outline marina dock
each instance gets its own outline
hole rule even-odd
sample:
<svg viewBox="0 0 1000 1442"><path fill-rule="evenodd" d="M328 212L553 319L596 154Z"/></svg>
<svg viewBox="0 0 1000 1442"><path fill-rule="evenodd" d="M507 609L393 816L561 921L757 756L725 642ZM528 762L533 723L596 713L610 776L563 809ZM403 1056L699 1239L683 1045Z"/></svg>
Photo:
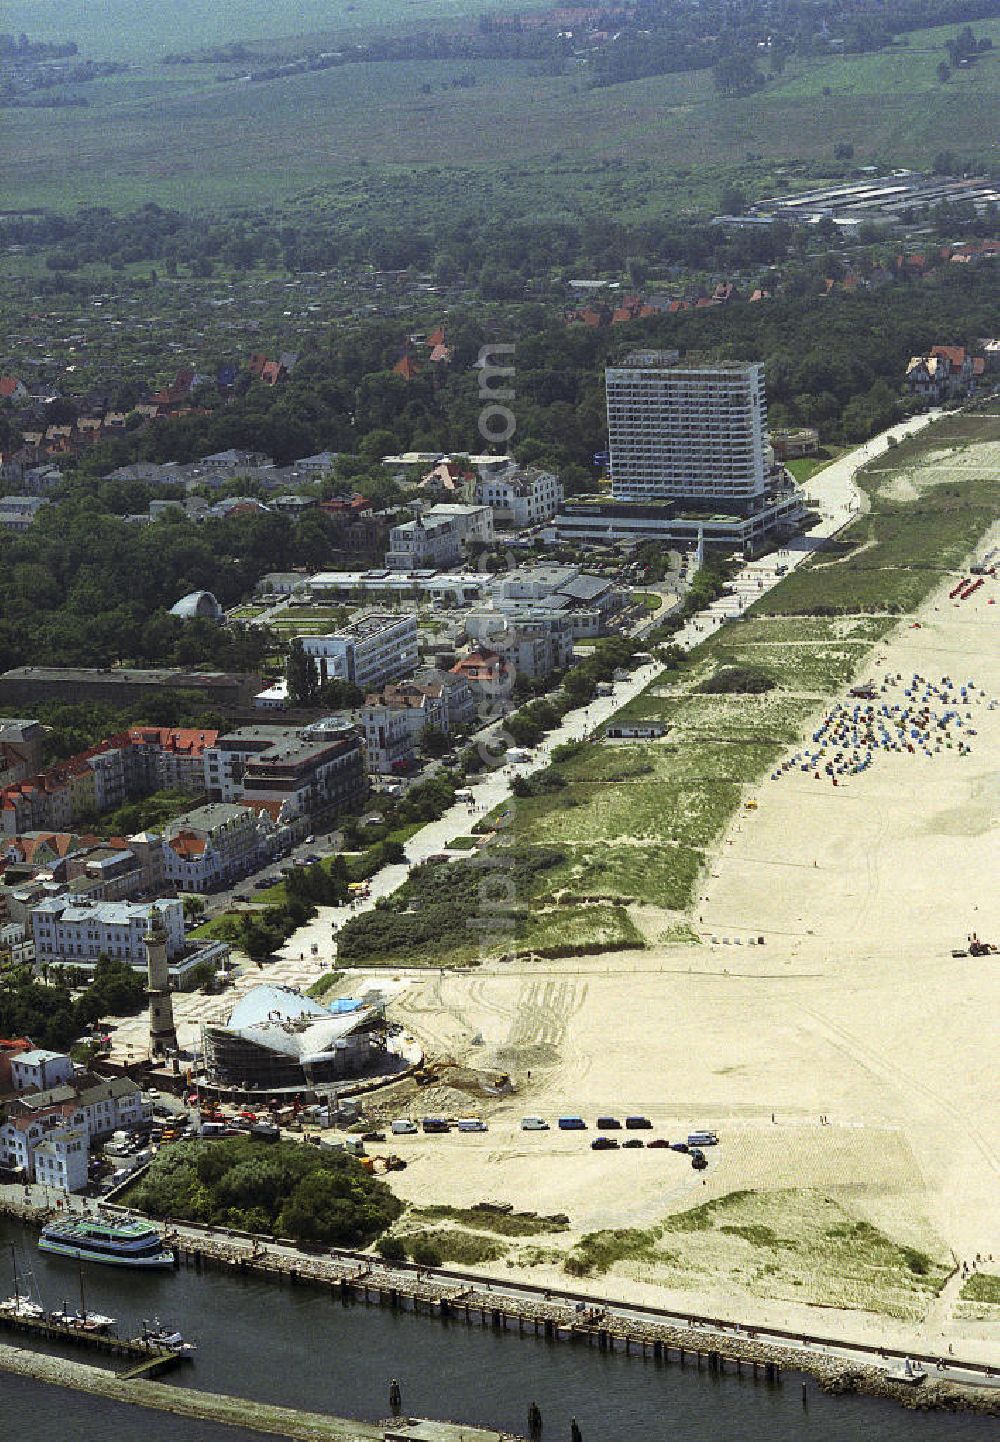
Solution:
<svg viewBox="0 0 1000 1442"><path fill-rule="evenodd" d="M75 1346L112 1356L124 1358L129 1365L121 1375L125 1377L148 1375L167 1369L186 1359L174 1351L145 1342L140 1339L126 1339L109 1332L88 1331L44 1318L20 1317L0 1311L0 1331L21 1334L29 1344L37 1342L53 1342Z"/></svg>

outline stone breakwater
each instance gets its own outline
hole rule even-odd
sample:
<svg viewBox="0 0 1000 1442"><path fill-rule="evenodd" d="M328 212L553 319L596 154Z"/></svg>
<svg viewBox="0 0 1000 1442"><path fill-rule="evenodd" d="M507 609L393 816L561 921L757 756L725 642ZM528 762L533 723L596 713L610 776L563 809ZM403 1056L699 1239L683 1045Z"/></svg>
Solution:
<svg viewBox="0 0 1000 1442"><path fill-rule="evenodd" d="M385 1427L286 1408L226 1395L205 1393L156 1382L120 1379L112 1371L0 1343L0 1370L32 1378L39 1381L182 1416L258 1430L307 1442L383 1442Z"/></svg>

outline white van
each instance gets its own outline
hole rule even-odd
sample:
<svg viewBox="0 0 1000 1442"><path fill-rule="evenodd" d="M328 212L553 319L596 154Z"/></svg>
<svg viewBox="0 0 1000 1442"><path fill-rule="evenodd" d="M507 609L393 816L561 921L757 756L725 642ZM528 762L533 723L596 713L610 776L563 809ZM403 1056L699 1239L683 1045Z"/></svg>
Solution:
<svg viewBox="0 0 1000 1442"><path fill-rule="evenodd" d="M524 1116L521 1121L521 1129L529 1131L540 1131L549 1129L549 1125L543 1118L536 1116Z"/></svg>
<svg viewBox="0 0 1000 1442"><path fill-rule="evenodd" d="M457 1127L459 1132L488 1132L488 1126L486 1122L478 1118L466 1118L458 1120Z"/></svg>
<svg viewBox="0 0 1000 1442"><path fill-rule="evenodd" d="M391 1133L395 1135L408 1135L417 1134L419 1130L417 1123L410 1119L398 1119L391 1122Z"/></svg>

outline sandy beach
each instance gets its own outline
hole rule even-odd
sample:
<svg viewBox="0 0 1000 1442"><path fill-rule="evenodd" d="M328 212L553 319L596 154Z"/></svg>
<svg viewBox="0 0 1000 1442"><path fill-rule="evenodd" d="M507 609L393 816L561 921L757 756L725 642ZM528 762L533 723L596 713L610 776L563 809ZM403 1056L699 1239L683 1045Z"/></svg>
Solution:
<svg viewBox="0 0 1000 1442"><path fill-rule="evenodd" d="M466 1097L466 1110L489 1117L488 1135L395 1139L411 1165L393 1183L408 1201L465 1207L488 1197L572 1219L570 1233L539 1240L559 1251L589 1231L653 1226L667 1214L750 1188L781 1201L792 1192L817 1193L902 1244L923 1250L947 1266L991 1254L1000 1265L1000 1127L995 1060L1000 958L952 957L972 933L1000 942L1000 709L987 706L1000 691L994 580L967 602L950 603L947 582L875 650L870 673L973 681L983 695L971 708L969 754L878 751L869 770L838 782L797 771L752 788L757 810L741 812L717 851L692 920L703 944L423 978L403 992L391 1010L433 1053L471 1067L509 1070L519 1090L514 1098ZM669 1269L625 1262L582 1284L609 1295L679 1297L733 1316L809 1325L824 1300L805 1275L800 1296L768 1299L720 1252L677 1289ZM521 1115L643 1113L671 1140L698 1126L716 1127L723 1139L703 1177L666 1150L592 1153L589 1133L523 1133ZM932 1304L891 1319L866 1309L823 1310L823 1325L860 1338L893 1337L932 1347L958 1341L968 1356L997 1354L996 1328L955 1315L960 1276ZM531 1268L532 1277L561 1276L555 1252Z"/></svg>

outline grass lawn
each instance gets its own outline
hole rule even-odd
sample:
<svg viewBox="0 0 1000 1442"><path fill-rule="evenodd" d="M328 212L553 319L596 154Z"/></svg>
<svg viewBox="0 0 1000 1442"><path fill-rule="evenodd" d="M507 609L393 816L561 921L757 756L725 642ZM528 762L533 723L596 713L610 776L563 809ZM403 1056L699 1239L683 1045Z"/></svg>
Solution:
<svg viewBox="0 0 1000 1442"><path fill-rule="evenodd" d="M569 1225L566 1221L533 1213L517 1212L502 1213L469 1208L457 1208L443 1203L411 1209L406 1216L437 1221L446 1221L480 1231L486 1231L508 1237L522 1237L564 1232Z"/></svg>
<svg viewBox="0 0 1000 1442"><path fill-rule="evenodd" d="M241 913L231 912L226 912L220 915L200 924L191 930L188 936L192 938L232 942L238 940L241 934Z"/></svg>
<svg viewBox="0 0 1000 1442"><path fill-rule="evenodd" d="M1000 1275L976 1272L963 1282L960 1293L962 1301L983 1304L988 1307L1000 1307Z"/></svg>
<svg viewBox="0 0 1000 1442"><path fill-rule="evenodd" d="M666 841L688 846L705 846L716 837L736 803L738 786L728 781L706 781L690 784L643 780L634 785L570 785L553 800L550 796L517 800L511 837L517 846L579 844L595 840L614 841Z"/></svg>
<svg viewBox="0 0 1000 1442"><path fill-rule="evenodd" d="M858 476L870 499L870 510L843 533L839 547L801 566L751 609L750 616L804 613L820 609L829 612L908 610L916 606L945 575L959 565L1000 512L995 480L996 449L1000 439L1000 417L978 415L943 418L867 465Z"/></svg>
<svg viewBox="0 0 1000 1442"><path fill-rule="evenodd" d="M820 448L815 455L789 460L783 463L796 480L801 485L828 466L844 452L845 447L829 444Z"/></svg>

